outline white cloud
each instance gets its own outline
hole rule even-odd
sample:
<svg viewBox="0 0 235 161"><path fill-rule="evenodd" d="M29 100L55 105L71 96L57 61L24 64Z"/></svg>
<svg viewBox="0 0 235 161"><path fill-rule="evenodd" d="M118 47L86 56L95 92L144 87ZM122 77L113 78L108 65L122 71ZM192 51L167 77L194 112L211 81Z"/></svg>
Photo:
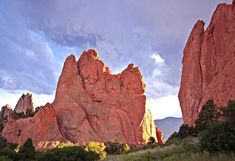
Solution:
<svg viewBox="0 0 235 161"><path fill-rule="evenodd" d="M159 54L155 53L153 54L149 57L152 57L150 58L154 60L156 64L164 64L165 61Z"/></svg>
<svg viewBox="0 0 235 161"><path fill-rule="evenodd" d="M23 93L25 94L28 93L32 93L34 107L36 107L44 105L47 103L52 103L52 102L54 99L54 94L49 95L45 94L36 94L31 92L25 91L17 91L13 93L9 92L6 90L0 89L0 109L3 106L7 104L12 108L14 108L18 100L19 100Z"/></svg>
<svg viewBox="0 0 235 161"><path fill-rule="evenodd" d="M182 117L182 115L178 99L177 95L167 95L169 96L160 97L155 99L151 98L147 99L147 106L150 110L154 120L157 119L163 119L163 118L171 116L176 117Z"/></svg>

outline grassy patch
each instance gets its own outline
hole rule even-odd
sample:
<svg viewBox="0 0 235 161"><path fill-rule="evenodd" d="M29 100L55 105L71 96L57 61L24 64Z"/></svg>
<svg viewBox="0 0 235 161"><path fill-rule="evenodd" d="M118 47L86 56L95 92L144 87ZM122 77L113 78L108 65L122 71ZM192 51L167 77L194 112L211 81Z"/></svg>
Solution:
<svg viewBox="0 0 235 161"><path fill-rule="evenodd" d="M199 144L197 139L195 138L187 138L187 139L180 141L182 142L176 141L175 143L157 147L152 149L141 150L139 151L127 154L114 156L109 156L104 160L107 161L235 161L235 156L232 154L214 154L212 155L206 152L201 152L199 148Z"/></svg>

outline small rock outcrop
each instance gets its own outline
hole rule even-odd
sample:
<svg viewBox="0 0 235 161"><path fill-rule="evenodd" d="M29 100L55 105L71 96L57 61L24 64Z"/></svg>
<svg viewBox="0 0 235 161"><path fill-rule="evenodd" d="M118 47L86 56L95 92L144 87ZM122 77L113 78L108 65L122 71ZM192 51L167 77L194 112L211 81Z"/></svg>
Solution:
<svg viewBox="0 0 235 161"><path fill-rule="evenodd" d="M8 118L13 116L14 112L9 106L10 105L5 105L7 106L3 106L1 109L0 114L0 122L2 122L8 119Z"/></svg>
<svg viewBox="0 0 235 161"><path fill-rule="evenodd" d="M7 139L8 142L15 143L20 145L24 143L27 139L28 138L32 138L33 140L34 146L38 149L42 149L44 148L40 146L42 142L49 142L47 146L46 147L50 146L50 142L57 141L64 141L64 140L60 132L58 127L54 109L52 105L48 104L43 107L40 107L38 111L34 116L35 117L30 117L22 119L15 120L13 119L8 120L4 125L4 128L2 132L2 136Z"/></svg>
<svg viewBox="0 0 235 161"><path fill-rule="evenodd" d="M98 59L98 55L95 50L89 50L83 52L78 62L73 55L69 56L66 60L60 77L58 83L54 102L43 107L40 107L38 112L32 117L16 120L11 120L4 124L2 136L10 142L22 144L28 137L32 138L34 144L38 149L42 148L38 145L44 141L69 141L75 143L82 144L91 141L105 142L115 140L132 145L141 146L148 142L149 137L156 137L156 129L150 112L146 106L145 85L139 68L131 64L122 72L116 75L112 75L108 67L105 67L104 63ZM25 108L19 108L19 112L25 112ZM20 107L30 107L21 105Z"/></svg>
<svg viewBox="0 0 235 161"><path fill-rule="evenodd" d="M218 5L212 17L210 24L206 30L204 30L205 23L201 20L196 23L191 33L184 50L183 62L183 68L180 89L179 94L179 98L183 116L184 124L194 125L195 121L200 113L202 107L208 99L213 99L217 105L225 105L229 99L235 99L235 29L235 0L232 4L222 4Z"/></svg>
<svg viewBox="0 0 235 161"><path fill-rule="evenodd" d="M25 95L24 93L21 97L17 103L14 110L15 113L22 113L26 115L28 113L33 113L34 109L33 105L32 96L32 95L28 93Z"/></svg>

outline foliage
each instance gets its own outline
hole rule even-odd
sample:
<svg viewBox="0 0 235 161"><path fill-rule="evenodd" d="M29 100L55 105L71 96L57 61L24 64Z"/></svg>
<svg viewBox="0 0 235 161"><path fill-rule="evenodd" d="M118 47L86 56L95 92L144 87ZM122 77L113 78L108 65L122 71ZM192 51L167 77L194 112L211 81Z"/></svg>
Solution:
<svg viewBox="0 0 235 161"><path fill-rule="evenodd" d="M150 137L148 140L148 143L146 143L151 145L152 144L156 144L156 139L154 137Z"/></svg>
<svg viewBox="0 0 235 161"><path fill-rule="evenodd" d="M73 147L57 148L50 150L46 152L42 153L38 155L38 161L94 161L99 159L99 155L96 153L91 151L87 151L82 148L83 147L74 146Z"/></svg>
<svg viewBox="0 0 235 161"><path fill-rule="evenodd" d="M3 157L8 158L14 161L18 161L21 160L21 155L17 153L12 149L9 147L3 147L5 148L1 148L0 151L0 156L5 156Z"/></svg>
<svg viewBox="0 0 235 161"><path fill-rule="evenodd" d="M0 161L12 161L14 160L7 158L9 157L1 156L0 157Z"/></svg>
<svg viewBox="0 0 235 161"><path fill-rule="evenodd" d="M209 128L211 124L212 124L218 120L219 113L216 110L216 106L213 100L208 100L202 108L201 112L200 113L198 118L195 123L195 127L197 132L198 133L204 130Z"/></svg>
<svg viewBox="0 0 235 161"><path fill-rule="evenodd" d="M235 101L233 101L229 100L226 108L225 106L222 111L223 121L224 122L216 122L210 125L208 128L201 132L200 137L201 150L206 150L212 153L219 152L224 152L226 153L235 152L235 105Z"/></svg>
<svg viewBox="0 0 235 161"><path fill-rule="evenodd" d="M199 148L199 144L198 139L194 137L192 138L178 139L177 143L176 144L174 143L169 145L159 146L153 149L149 149L141 150L131 153L119 155L116 155L108 157L105 161L117 161L115 160L124 161L235 161L235 156L232 154L223 154L219 153L215 155L211 155L210 153L206 152L201 152Z"/></svg>
<svg viewBox="0 0 235 161"><path fill-rule="evenodd" d="M203 131L201 134L200 139L200 145L202 150L207 150L207 151L212 153L219 152L224 152L226 153L231 152L235 152L235 126L231 124L227 123L221 123L219 124L215 124L208 129Z"/></svg>
<svg viewBox="0 0 235 161"><path fill-rule="evenodd" d="M189 137L195 137L197 134L195 128L186 124L182 124L181 127L180 127L178 132L174 132L168 139L167 142L170 142L168 141L173 140L177 138L182 139Z"/></svg>
<svg viewBox="0 0 235 161"><path fill-rule="evenodd" d="M106 154L120 154L128 152L130 149L130 148L127 144L123 144L116 141L112 141L114 142L109 142L105 143L106 149L105 147L105 151L108 153Z"/></svg>
<svg viewBox="0 0 235 161"><path fill-rule="evenodd" d="M222 109L223 113L223 115L227 120L226 121L230 122L234 124L235 124L235 101L231 100L229 100L227 104L227 107L225 107Z"/></svg>
<svg viewBox="0 0 235 161"><path fill-rule="evenodd" d="M32 139L28 138L25 142L21 148L20 146L19 153L20 154L22 159L24 160L28 160L30 161L35 159L36 154L35 149L32 142Z"/></svg>
<svg viewBox="0 0 235 161"><path fill-rule="evenodd" d="M87 151L90 152L88 151L94 152L99 155L99 159L103 159L105 158L107 154L105 150L106 146L105 147L104 143L94 142L87 142L89 143L85 144L83 148Z"/></svg>

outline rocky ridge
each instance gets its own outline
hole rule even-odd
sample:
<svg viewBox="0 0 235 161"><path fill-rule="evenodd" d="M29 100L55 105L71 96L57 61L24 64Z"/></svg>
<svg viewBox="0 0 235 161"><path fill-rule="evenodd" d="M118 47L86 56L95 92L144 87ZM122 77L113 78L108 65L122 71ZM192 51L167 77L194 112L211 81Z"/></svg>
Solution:
<svg viewBox="0 0 235 161"><path fill-rule="evenodd" d="M16 120L9 120L4 124L4 128L1 135L10 142L21 144L29 137L32 138L33 142L37 149L44 148L48 148L49 145L42 144L42 142L71 142L81 144L91 141L96 141L103 142L115 140L125 143L140 146L144 145L150 137L156 138L156 128L149 110L146 106L145 86L139 68L131 64L120 74L112 75L108 67L105 66L103 62L99 60L96 50L89 50L83 52L78 62L73 55L69 56L66 60L60 77L58 82L55 99L53 103L40 107L37 113L32 117ZM157 135L161 137L159 130Z"/></svg>

